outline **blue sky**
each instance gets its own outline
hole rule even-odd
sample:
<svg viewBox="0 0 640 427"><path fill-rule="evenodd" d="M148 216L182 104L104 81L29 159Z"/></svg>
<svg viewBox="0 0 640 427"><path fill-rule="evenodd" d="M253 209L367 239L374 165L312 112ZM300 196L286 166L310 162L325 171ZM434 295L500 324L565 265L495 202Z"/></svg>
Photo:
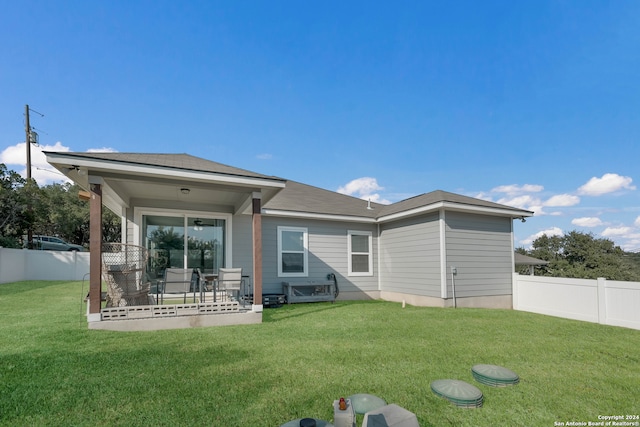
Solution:
<svg viewBox="0 0 640 427"><path fill-rule="evenodd" d="M186 153L262 173L275 175L381 202L391 202L438 189L486 199L536 211L535 217L515 224L515 245L528 247L535 236L579 230L611 239L626 250L640 250L640 24L640 2L634 0L413 2L195 1L0 1L0 162L23 174L25 168L24 105L32 107L31 123L39 134L40 147L48 150ZM47 173L43 155L33 148L34 177L43 185L63 177Z"/></svg>

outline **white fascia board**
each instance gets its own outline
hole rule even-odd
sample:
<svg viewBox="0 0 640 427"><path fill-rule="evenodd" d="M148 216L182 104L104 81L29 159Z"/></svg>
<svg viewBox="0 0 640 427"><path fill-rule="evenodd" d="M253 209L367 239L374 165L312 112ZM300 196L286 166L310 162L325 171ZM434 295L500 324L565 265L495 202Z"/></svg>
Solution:
<svg viewBox="0 0 640 427"><path fill-rule="evenodd" d="M475 206L465 206L455 203L439 202L433 204L377 218L348 216L344 215L324 214L316 213L269 209L262 208L262 213L266 215L276 216L306 218L314 219L369 223L382 223L430 212L436 212L442 209L450 211L472 212L481 214L505 216L514 218L524 216L532 216L532 214L526 211L522 211L522 214L505 209L479 207Z"/></svg>
<svg viewBox="0 0 640 427"><path fill-rule="evenodd" d="M282 210L268 209L262 208L262 214L264 215L286 217L302 218L311 219L328 220L348 222L369 223L373 224L377 222L374 218L360 217L341 215L324 214L304 212L299 212Z"/></svg>
<svg viewBox="0 0 640 427"><path fill-rule="evenodd" d="M451 203L445 202L444 206L446 210L453 211L471 212L475 213L499 216L504 216L513 218L528 217L533 216L533 213L525 210L515 210L498 208L479 206L467 205L463 205L455 203Z"/></svg>
<svg viewBox="0 0 640 427"><path fill-rule="evenodd" d="M464 205L456 203L446 202L438 202L436 203L384 216L378 218L378 222L382 223L429 212L433 212L441 209L445 209L451 211L471 212L481 214L505 216L511 217L532 216L530 212L526 211L516 212L506 209L468 205Z"/></svg>
<svg viewBox="0 0 640 427"><path fill-rule="evenodd" d="M163 167L151 165L140 165L124 164L115 162L119 165L117 171L145 176L151 176L173 178L180 178L185 180L223 183L231 185L236 185L258 187L285 188L285 182L278 180L272 180L268 178L245 177L241 176L222 174L212 172L184 170L168 167ZM90 170L113 170L114 162L108 161L100 161L59 156L50 153L47 157L48 163L70 163L79 167L85 167Z"/></svg>

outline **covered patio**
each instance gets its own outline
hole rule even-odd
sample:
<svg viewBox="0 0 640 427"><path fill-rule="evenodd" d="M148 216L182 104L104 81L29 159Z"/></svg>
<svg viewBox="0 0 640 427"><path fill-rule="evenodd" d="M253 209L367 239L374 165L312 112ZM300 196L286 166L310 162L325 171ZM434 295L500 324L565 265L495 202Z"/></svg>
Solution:
<svg viewBox="0 0 640 427"><path fill-rule="evenodd" d="M130 330L148 330L251 323L259 323L262 319L262 206L277 194L285 185L285 180L224 165L184 154L78 153L46 152L47 161L62 173L89 193L90 213L90 285L87 314L90 329ZM123 305L116 307L102 307L103 267L102 211L106 207L122 218L122 243L142 247L149 253L143 273L150 284L159 283L168 268L198 269L203 275L216 275L220 268L240 268L252 286L251 304L201 300L180 304L158 304L152 297L149 304Z"/></svg>

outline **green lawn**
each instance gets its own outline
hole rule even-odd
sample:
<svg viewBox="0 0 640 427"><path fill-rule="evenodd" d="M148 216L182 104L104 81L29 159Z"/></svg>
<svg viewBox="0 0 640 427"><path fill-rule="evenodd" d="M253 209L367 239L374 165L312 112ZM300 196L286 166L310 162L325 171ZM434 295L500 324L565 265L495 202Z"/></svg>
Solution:
<svg viewBox="0 0 640 427"><path fill-rule="evenodd" d="M554 422L597 421L599 415L640 414L640 331L506 310L421 308L386 302L352 302L301 304L265 310L263 324L132 333L87 330L82 297L88 290L79 282L23 282L0 285L0 425L23 426L55 425L278 426L294 418L310 417L333 421L332 400L358 393L371 393L416 413L421 426L554 426ZM484 406L480 409L459 409L430 391L430 381L449 378L465 380L484 392ZM470 369L478 363L497 364L519 373L521 383L512 387L494 388L474 382Z"/></svg>

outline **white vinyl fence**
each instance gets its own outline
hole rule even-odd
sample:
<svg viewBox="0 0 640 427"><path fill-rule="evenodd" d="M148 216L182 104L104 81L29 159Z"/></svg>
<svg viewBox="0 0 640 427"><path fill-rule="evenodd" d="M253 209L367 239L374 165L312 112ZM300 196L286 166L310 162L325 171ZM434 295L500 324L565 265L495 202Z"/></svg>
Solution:
<svg viewBox="0 0 640 427"><path fill-rule="evenodd" d="M66 252L0 248L0 284L5 283L30 280L79 280L88 279L89 267L89 252Z"/></svg>
<svg viewBox="0 0 640 427"><path fill-rule="evenodd" d="M601 278L594 280L519 275L515 273L513 283L513 308L518 310L609 325L640 329L640 282L630 282L612 281Z"/></svg>

